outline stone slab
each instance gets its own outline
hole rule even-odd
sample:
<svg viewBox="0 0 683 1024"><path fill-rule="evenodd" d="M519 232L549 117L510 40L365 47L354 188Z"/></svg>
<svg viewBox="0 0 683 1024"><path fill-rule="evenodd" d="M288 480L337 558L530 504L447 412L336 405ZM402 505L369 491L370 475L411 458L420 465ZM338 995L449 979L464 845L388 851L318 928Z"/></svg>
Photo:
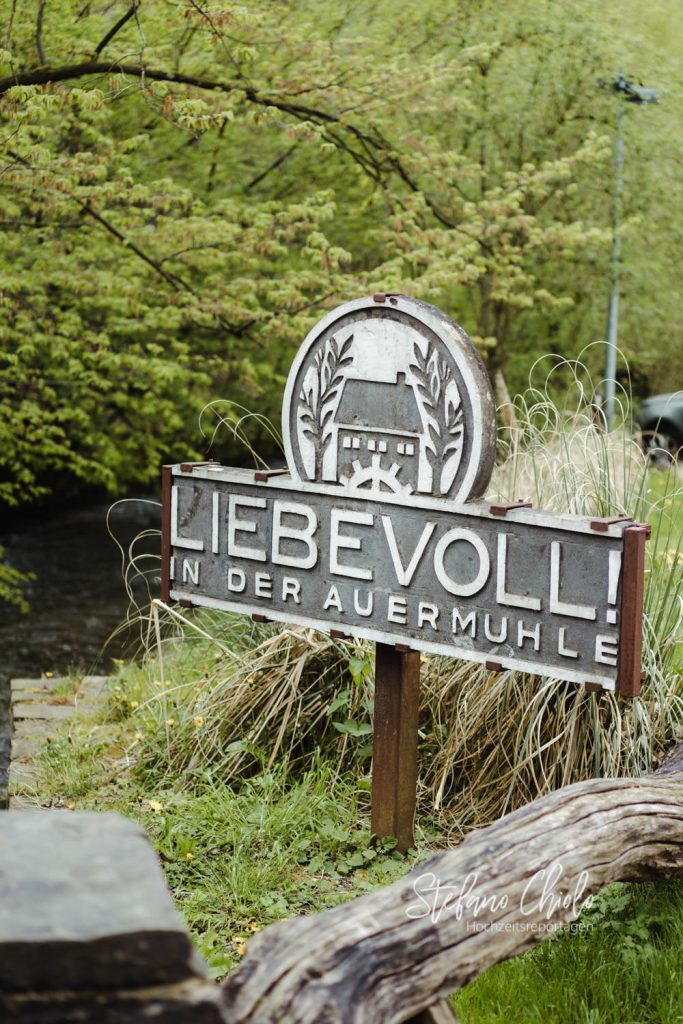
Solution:
<svg viewBox="0 0 683 1024"><path fill-rule="evenodd" d="M12 736L10 710L10 687L8 679L0 676L0 810L8 807L8 780L10 760L11 736Z"/></svg>
<svg viewBox="0 0 683 1024"><path fill-rule="evenodd" d="M0 993L127 989L178 983L192 977L206 978L205 968L195 952L184 925L170 898L157 857L139 826L119 815L43 810L39 813L11 810L0 816Z"/></svg>
<svg viewBox="0 0 683 1024"><path fill-rule="evenodd" d="M30 797L24 794L12 794L9 799L9 809L15 811L29 811L42 810L42 805L40 805L35 797Z"/></svg>
<svg viewBox="0 0 683 1024"><path fill-rule="evenodd" d="M52 691L34 690L11 690L11 702L13 705L17 703L31 703L36 704L49 703L63 703L63 698L56 699Z"/></svg>
<svg viewBox="0 0 683 1024"><path fill-rule="evenodd" d="M11 702L39 702L47 700L49 701L52 695L50 691L40 690L34 690L12 689L11 694Z"/></svg>
<svg viewBox="0 0 683 1024"><path fill-rule="evenodd" d="M43 719L23 719L25 720L15 721L13 725L13 736L15 739L32 737L33 738L45 739L56 734L58 723L54 721L47 721Z"/></svg>
<svg viewBox="0 0 683 1024"><path fill-rule="evenodd" d="M9 772L9 782L10 788L20 787L28 783L32 786L38 778L40 773L38 765L28 762L12 760Z"/></svg>
<svg viewBox="0 0 683 1024"><path fill-rule="evenodd" d="M12 739L11 754L12 761L38 756L45 745L45 738L35 737L15 737Z"/></svg>
<svg viewBox="0 0 683 1024"><path fill-rule="evenodd" d="M55 677L47 678L43 677L41 678L15 678L11 680L11 689L13 693L16 691L28 691L42 694L53 690L64 681L59 677Z"/></svg>
<svg viewBox="0 0 683 1024"><path fill-rule="evenodd" d="M10 683L13 699L28 699L25 695L34 695L37 699L53 692L65 682L65 677L52 677L50 678L13 678ZM86 675L79 679L74 676L74 689L76 693L82 691L94 694L101 692L111 680L111 676L97 675Z"/></svg>
<svg viewBox="0 0 683 1024"><path fill-rule="evenodd" d="M103 993L88 992L76 995L68 992L52 994L47 998L38 993L4 995L0 992L0 1019L10 1021L14 1024L151 1024L229 1024L229 1020L222 1009L220 988L206 981L193 979L180 985L133 991L120 990Z"/></svg>
<svg viewBox="0 0 683 1024"><path fill-rule="evenodd" d="M74 700L76 704L95 702L108 692L108 685L111 677L99 677L89 676L83 678L76 689L74 696Z"/></svg>
<svg viewBox="0 0 683 1024"><path fill-rule="evenodd" d="M75 711L73 705L23 702L14 702L12 705L12 715L15 722L28 719L35 719L53 721L62 720L71 717Z"/></svg>

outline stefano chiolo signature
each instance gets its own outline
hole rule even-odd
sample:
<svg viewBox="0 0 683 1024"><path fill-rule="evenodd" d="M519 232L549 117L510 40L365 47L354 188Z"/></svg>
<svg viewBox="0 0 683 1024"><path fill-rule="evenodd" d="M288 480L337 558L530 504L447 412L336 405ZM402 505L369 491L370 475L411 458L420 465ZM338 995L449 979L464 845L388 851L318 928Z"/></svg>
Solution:
<svg viewBox="0 0 683 1024"><path fill-rule="evenodd" d="M478 872L469 872L460 884L445 884L432 872L425 872L414 881L413 889L418 901L407 906L406 915L412 919L430 918L433 924L437 924L443 915L454 916L457 920L512 909L510 896L504 892L488 894L479 883ZM562 885L563 868L560 862L556 861L537 871L527 880L519 897L518 910L522 917L542 917L549 921L558 911L570 910L573 917L577 916L582 907L588 906L592 897L584 897L590 879L586 871L581 872L571 889Z"/></svg>

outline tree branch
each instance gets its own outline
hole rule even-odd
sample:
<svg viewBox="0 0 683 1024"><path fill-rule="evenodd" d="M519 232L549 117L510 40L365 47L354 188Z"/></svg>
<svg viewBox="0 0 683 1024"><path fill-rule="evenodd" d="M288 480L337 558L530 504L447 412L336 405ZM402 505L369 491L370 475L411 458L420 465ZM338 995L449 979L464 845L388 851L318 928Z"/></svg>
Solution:
<svg viewBox="0 0 683 1024"><path fill-rule="evenodd" d="M7 27L6 44L6 49L11 51L12 47L12 34L14 18L15 17L17 0L12 0L12 6Z"/></svg>
<svg viewBox="0 0 683 1024"><path fill-rule="evenodd" d="M388 169L396 173L412 192L422 191L396 155L392 153L390 145L375 128L374 135L344 121L337 115L324 110L260 94L253 87L240 82L224 82L187 74L114 61L107 62L89 61L76 64L35 68L0 79L0 95L17 85L41 85L96 75L121 74L145 80L169 82L229 94L239 92L250 102L266 108L271 107L300 120L308 120L325 127L336 126L349 132L368 153L375 173L370 175L377 181L382 171ZM453 228L457 225L425 194L425 200L434 217L445 227ZM368 174L368 160L350 146L343 146L349 154ZM338 144L338 137L330 137Z"/></svg>
<svg viewBox="0 0 683 1024"><path fill-rule="evenodd" d="M81 213L91 217L116 239L121 242L137 256L153 269L176 291L184 290L201 301L201 297L191 285L178 275L166 271L161 264L129 239L106 218L93 207L88 199L85 203L72 193L67 192L70 198L80 205ZM225 329L238 336L245 334L253 324L253 320L239 326L231 323L220 313L213 313L217 323ZM12 151L7 151L11 157L28 169L33 170L32 165L20 155Z"/></svg>
<svg viewBox="0 0 683 1024"><path fill-rule="evenodd" d="M101 52L132 17L134 16L139 5L139 0L134 0L131 6L112 27L105 35L95 49L94 54L98 57Z"/></svg>
<svg viewBox="0 0 683 1024"><path fill-rule="evenodd" d="M272 172L282 165L294 151L297 147L298 143L294 142L286 151L282 153L264 170L245 185L244 190L245 193L253 188L267 177Z"/></svg>
<svg viewBox="0 0 683 1024"><path fill-rule="evenodd" d="M185 290L196 297L198 295L191 286L180 277L170 273L163 268L159 262L152 258L124 235L109 221L93 208L89 201L81 207L83 213L93 218L114 237L121 242L152 268L170 284L176 291Z"/></svg>
<svg viewBox="0 0 683 1024"><path fill-rule="evenodd" d="M40 2L37 16L36 31L36 47L41 64L46 64L46 59L42 43L42 35L44 11L46 2L46 0L40 0Z"/></svg>

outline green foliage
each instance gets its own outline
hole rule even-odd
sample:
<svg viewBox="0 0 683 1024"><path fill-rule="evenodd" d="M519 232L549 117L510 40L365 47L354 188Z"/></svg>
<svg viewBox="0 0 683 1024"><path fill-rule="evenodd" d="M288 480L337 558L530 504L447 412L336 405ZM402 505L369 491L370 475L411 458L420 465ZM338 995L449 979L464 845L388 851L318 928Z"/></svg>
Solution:
<svg viewBox="0 0 683 1024"><path fill-rule="evenodd" d="M28 605L24 597L23 587L32 577L14 568L4 561L4 550L0 545L0 603L4 602L17 606L24 612L28 612Z"/></svg>
<svg viewBox="0 0 683 1024"><path fill-rule="evenodd" d="M579 927L584 930L600 929L609 941L610 933L618 938L618 946L625 968L632 968L641 960L651 959L656 953L656 939L670 919L670 908L663 899L660 887L651 887L648 894L652 900L643 900L635 887L622 883L615 883L593 898L589 907L583 911L580 918Z"/></svg>
<svg viewBox="0 0 683 1024"><path fill-rule="evenodd" d="M477 340L493 369L510 370L514 388L525 378L530 353L549 348L565 353L601 335L606 284L611 176L608 157L616 102L596 84L623 60L651 60L639 37L642 9L609 2L597 14L589 0L463 4L434 0L400 8L391 3L276 3L111 3L31 0L10 6L0 53L0 228L3 234L0 281L0 501L14 503L88 482L116 491L155 481L162 459L208 455L213 433L200 437L194 423L205 403L217 397L257 408L275 420L293 348L329 304L373 290L400 290L430 299L455 315ZM636 142L645 128L663 160L680 119L680 105L671 88L661 108L627 119L627 212L632 228L628 271L625 345L653 376L658 352L673 344L662 329L661 316L680 316L662 297L672 279L676 233L662 199L677 180L653 169ZM660 0L646 12L652 27L675 21L673 0ZM635 240L636 225L648 223L647 265ZM210 453L235 457L230 439L221 432ZM260 423L252 422L254 444L273 449ZM676 84L666 61L657 84Z"/></svg>
<svg viewBox="0 0 683 1024"><path fill-rule="evenodd" d="M172 610L161 616L162 647L138 668L128 670L125 684L112 694L112 712L122 719L132 715L136 730L135 769L140 777L158 779L181 776L187 786L202 786L213 777L244 779L284 762L293 778L301 776L317 753L328 763L366 775L371 754L373 661L363 646L356 648L312 631L263 625L253 632L246 617L203 613L189 617ZM224 624L222 636L219 618L229 619L228 640Z"/></svg>
<svg viewBox="0 0 683 1024"><path fill-rule="evenodd" d="M58 735L44 746L40 761L41 774L35 790L25 786L24 795L46 806L119 811L142 822L161 858L168 884L214 976L221 977L237 963L251 934L270 923L298 914L313 913L393 881L406 872L417 858L414 852L407 859L393 851L393 841L371 844L367 820L367 793L352 780L340 779L326 764L314 760L298 780L292 780L283 763L246 781L236 780L218 767L191 783L144 767L131 771L139 744L140 705L131 694L139 692L135 667L129 667L115 685L100 713L80 709L71 721L69 735Z"/></svg>
<svg viewBox="0 0 683 1024"><path fill-rule="evenodd" d="M522 956L495 967L452 998L462 1024L499 1024L511 1020L537 1024L565 1024L569 1021L585 1024L621 1024L625 1021L677 1024L683 1014L683 987L681 983L680 945L683 940L683 883L677 882L637 885L615 883L593 898L592 906L583 910L578 921Z"/></svg>

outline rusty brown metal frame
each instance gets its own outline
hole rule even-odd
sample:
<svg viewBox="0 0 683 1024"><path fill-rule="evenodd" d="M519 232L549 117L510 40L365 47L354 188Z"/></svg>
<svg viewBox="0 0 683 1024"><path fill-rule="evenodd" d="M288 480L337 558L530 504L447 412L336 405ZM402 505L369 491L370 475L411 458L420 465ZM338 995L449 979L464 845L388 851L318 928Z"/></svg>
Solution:
<svg viewBox="0 0 683 1024"><path fill-rule="evenodd" d="M181 472L192 472L195 468L199 468L217 465L214 459L201 462L184 462L180 464L180 468Z"/></svg>
<svg viewBox="0 0 683 1024"><path fill-rule="evenodd" d="M623 533L624 543L622 561L622 593L619 639L618 680L618 694L623 697L635 697L640 694L642 675L642 637L645 567L645 545L650 533L650 527L642 524L626 525Z"/></svg>
<svg viewBox="0 0 683 1024"><path fill-rule="evenodd" d="M609 526L624 522L632 522L632 517L627 515L616 515L618 516L597 518L592 519L590 523L590 528L597 532L607 532Z"/></svg>
<svg viewBox="0 0 683 1024"><path fill-rule="evenodd" d="M255 470L254 477L255 482L268 482L269 479L289 474L289 470L285 468L270 470Z"/></svg>
<svg viewBox="0 0 683 1024"><path fill-rule="evenodd" d="M491 515L499 517L502 517L506 516L507 512L517 509L531 508L533 503L521 499L515 502L504 504L492 504L489 509Z"/></svg>

